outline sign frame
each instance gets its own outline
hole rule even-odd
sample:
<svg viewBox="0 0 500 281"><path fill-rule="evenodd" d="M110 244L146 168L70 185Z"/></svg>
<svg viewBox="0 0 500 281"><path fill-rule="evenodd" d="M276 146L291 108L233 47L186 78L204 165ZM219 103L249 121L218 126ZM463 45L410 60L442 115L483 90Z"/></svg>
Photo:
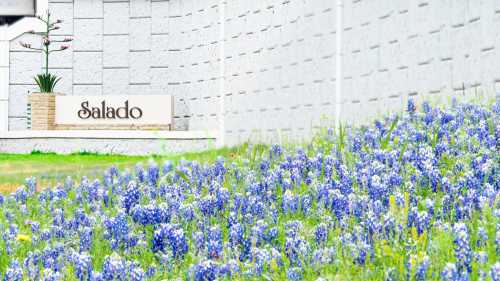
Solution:
<svg viewBox="0 0 500 281"><path fill-rule="evenodd" d="M174 104L174 100L172 95L71 95L57 95L55 98L55 125L90 126L88 127L101 126L128 126L132 128L144 126L173 126Z"/></svg>

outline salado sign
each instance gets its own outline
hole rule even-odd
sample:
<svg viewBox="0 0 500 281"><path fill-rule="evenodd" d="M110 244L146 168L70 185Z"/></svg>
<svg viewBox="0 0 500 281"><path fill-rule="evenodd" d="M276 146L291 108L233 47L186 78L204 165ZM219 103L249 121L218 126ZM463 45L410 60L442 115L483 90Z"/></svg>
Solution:
<svg viewBox="0 0 500 281"><path fill-rule="evenodd" d="M173 97L169 95L114 95L112 96L56 96L55 105L55 123L58 125L171 125L173 113Z"/></svg>

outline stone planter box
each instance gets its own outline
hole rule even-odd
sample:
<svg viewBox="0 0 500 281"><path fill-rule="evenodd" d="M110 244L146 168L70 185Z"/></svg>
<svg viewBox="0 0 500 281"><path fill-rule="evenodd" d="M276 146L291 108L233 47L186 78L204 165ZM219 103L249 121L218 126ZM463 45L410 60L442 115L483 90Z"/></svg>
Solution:
<svg viewBox="0 0 500 281"><path fill-rule="evenodd" d="M56 130L55 121L55 97L63 94L57 93L31 93L28 97L28 103L30 104L31 112L31 130Z"/></svg>

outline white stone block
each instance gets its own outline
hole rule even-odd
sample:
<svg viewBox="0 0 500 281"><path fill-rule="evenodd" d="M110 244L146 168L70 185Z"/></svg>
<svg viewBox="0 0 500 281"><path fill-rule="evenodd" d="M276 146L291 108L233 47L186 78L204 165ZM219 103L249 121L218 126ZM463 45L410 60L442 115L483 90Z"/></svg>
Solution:
<svg viewBox="0 0 500 281"><path fill-rule="evenodd" d="M129 93L129 69L103 69L103 95L121 95Z"/></svg>
<svg viewBox="0 0 500 281"><path fill-rule="evenodd" d="M151 55L149 50L144 52L130 52L130 83L150 83L151 81L150 71L151 59Z"/></svg>
<svg viewBox="0 0 500 281"><path fill-rule="evenodd" d="M451 1L451 25L454 26L464 25L466 20L466 13L467 3L462 1Z"/></svg>
<svg viewBox="0 0 500 281"><path fill-rule="evenodd" d="M168 53L169 47L169 36L167 35L152 35L151 51L152 65L153 66L168 66L170 62L168 59L169 59L169 51Z"/></svg>
<svg viewBox="0 0 500 281"><path fill-rule="evenodd" d="M130 50L151 50L151 18L135 18L130 20Z"/></svg>
<svg viewBox="0 0 500 281"><path fill-rule="evenodd" d="M0 41L0 67L8 67L9 65L9 48L10 46L9 41Z"/></svg>
<svg viewBox="0 0 500 281"><path fill-rule="evenodd" d="M72 94L73 86L73 69L71 68L60 68L56 69L49 69L49 72L54 74L61 78L59 82L57 83L55 88L55 92L62 93L67 95L71 95Z"/></svg>
<svg viewBox="0 0 500 281"><path fill-rule="evenodd" d="M33 77L41 71L41 54L37 52L10 52L10 83L17 84L30 84L34 83Z"/></svg>
<svg viewBox="0 0 500 281"><path fill-rule="evenodd" d="M104 34L129 34L129 2L104 2Z"/></svg>
<svg viewBox="0 0 500 281"><path fill-rule="evenodd" d="M9 116L15 116L19 117L26 116L27 108L27 98L29 93L37 91L35 85L11 85L10 88L9 111Z"/></svg>
<svg viewBox="0 0 500 281"><path fill-rule="evenodd" d="M149 84L130 84L129 87L129 93L133 95L137 94L144 95L148 95L152 94L151 91L151 85Z"/></svg>
<svg viewBox="0 0 500 281"><path fill-rule="evenodd" d="M129 67L129 35L105 35L103 39L103 67Z"/></svg>
<svg viewBox="0 0 500 281"><path fill-rule="evenodd" d="M55 35L73 35L73 3L65 3L57 2L55 3L49 3L49 9L51 12L51 18L64 21L58 25L61 29L54 30L53 33Z"/></svg>
<svg viewBox="0 0 500 281"><path fill-rule="evenodd" d="M152 33L155 34L163 33L165 34L169 32L169 2L152 2L151 5L152 29Z"/></svg>
<svg viewBox="0 0 500 281"><path fill-rule="evenodd" d="M74 0L74 14L75 18L102 18L103 16L103 1L101 0Z"/></svg>
<svg viewBox="0 0 500 281"><path fill-rule="evenodd" d="M8 108L8 101L6 100L0 100L0 132L3 132L8 131Z"/></svg>
<svg viewBox="0 0 500 281"><path fill-rule="evenodd" d="M74 24L74 40L72 44L75 51L98 51L102 50L102 45L103 19L75 19Z"/></svg>
<svg viewBox="0 0 500 281"><path fill-rule="evenodd" d="M9 69L5 67L0 67L0 100L7 100L9 97Z"/></svg>
<svg viewBox="0 0 500 281"><path fill-rule="evenodd" d="M73 95L102 95L102 85L94 85L88 84L90 85L74 85L73 88Z"/></svg>
<svg viewBox="0 0 500 281"><path fill-rule="evenodd" d="M27 129L27 122L26 118L22 117L9 117L8 120L8 125L9 131L23 131Z"/></svg>
<svg viewBox="0 0 500 281"><path fill-rule="evenodd" d="M130 17L147 17L151 16L151 1L149 0L130 0Z"/></svg>
<svg viewBox="0 0 500 281"><path fill-rule="evenodd" d="M168 81L170 81L170 73L169 69L165 68L152 68L150 69L151 77L151 88L152 94L166 94L167 92ZM169 94L173 94L174 96L174 93L167 93Z"/></svg>
<svg viewBox="0 0 500 281"><path fill-rule="evenodd" d="M74 77L73 80L75 84L102 84L102 52L74 52L74 64L73 73Z"/></svg>

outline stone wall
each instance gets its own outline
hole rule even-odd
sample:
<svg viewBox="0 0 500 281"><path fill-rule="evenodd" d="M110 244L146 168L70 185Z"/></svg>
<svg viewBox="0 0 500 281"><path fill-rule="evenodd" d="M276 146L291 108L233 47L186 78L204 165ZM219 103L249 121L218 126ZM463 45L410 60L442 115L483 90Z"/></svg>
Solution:
<svg viewBox="0 0 500 281"><path fill-rule="evenodd" d="M446 0L422 0L402 1L378 0L376 1L345 1L344 14L344 38L343 45L344 59L342 107L346 121L353 122L364 122L367 118L403 108L409 96L419 100L437 100L446 101L452 97L471 96L478 94L493 95L500 90L500 69L497 65L500 60L500 0L462 0L458 1ZM352 112L360 112L363 114L348 114Z"/></svg>
<svg viewBox="0 0 500 281"><path fill-rule="evenodd" d="M50 7L54 14L65 21L58 33L61 37L72 35L76 39L71 50L60 54L51 61L51 70L63 76L59 91L69 94L172 94L175 98L175 129L203 130L224 128L227 144L234 144L248 139L273 140L308 137L314 128L332 122L336 106L340 104L342 120L350 122L361 122L389 111L401 110L409 97L431 99L480 93L493 94L500 89L500 59L500 2L496 0L466 0L462 1L440 0L344 0L342 31L342 74L336 75L336 0L329 0L50 0ZM18 48L18 41L31 39L29 34L11 41L10 64L10 130L25 128L25 108L27 91L35 89L31 77L41 66L41 55ZM336 100L335 88L339 75L342 79L340 100Z"/></svg>

